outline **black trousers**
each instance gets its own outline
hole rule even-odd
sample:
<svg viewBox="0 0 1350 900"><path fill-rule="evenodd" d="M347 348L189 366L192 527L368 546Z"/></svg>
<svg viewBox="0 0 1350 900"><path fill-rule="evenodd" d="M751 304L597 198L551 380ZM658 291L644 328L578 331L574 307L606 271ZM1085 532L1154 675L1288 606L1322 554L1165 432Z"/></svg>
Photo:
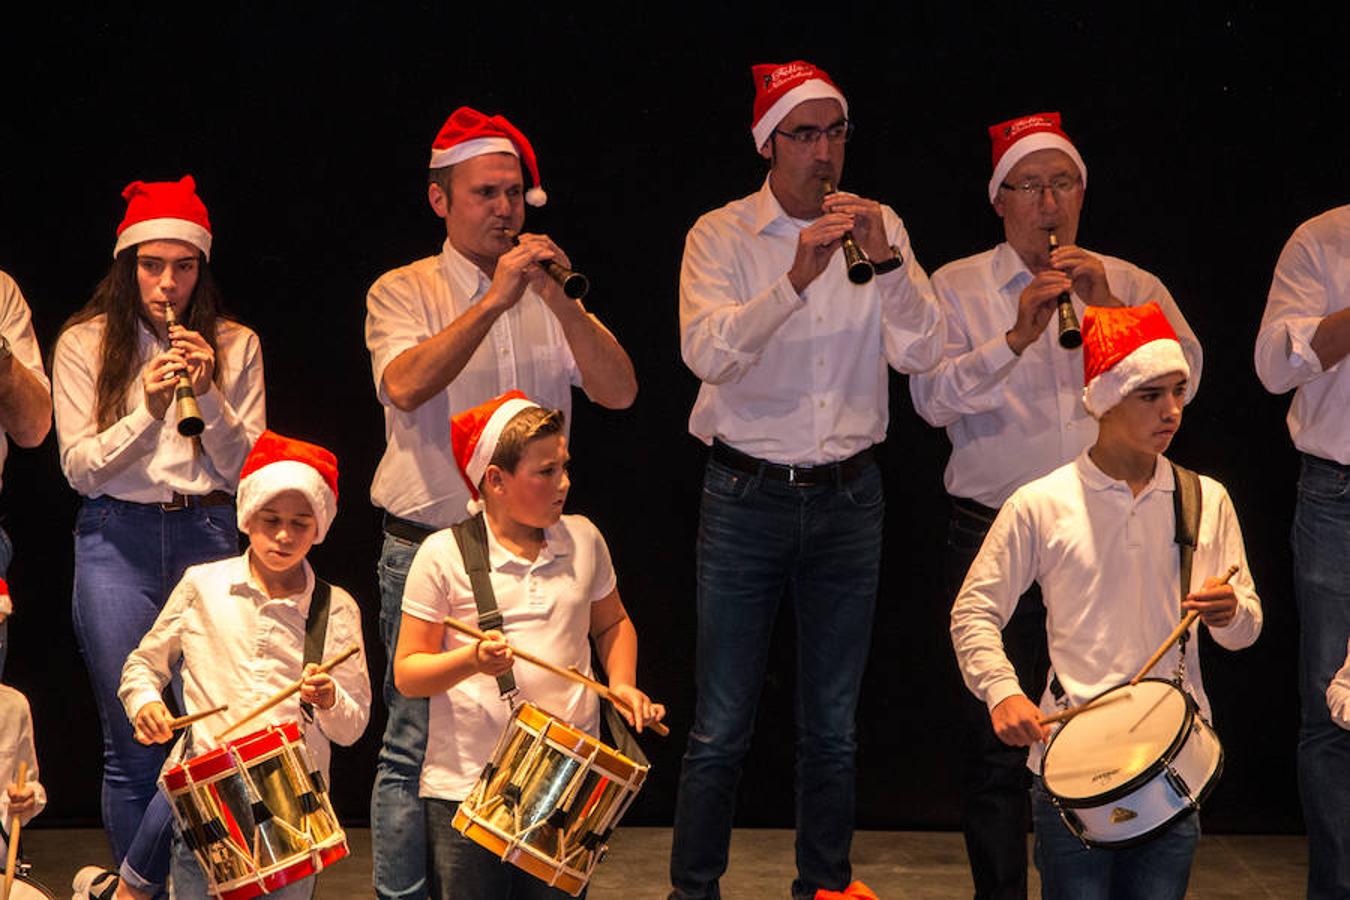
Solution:
<svg viewBox="0 0 1350 900"><path fill-rule="evenodd" d="M977 900L1023 900L1027 895L1027 860L1026 837L1031 825L1027 749L1005 745L993 731L989 711L984 702L963 690L962 716L964 728L963 791L962 824ZM1044 608L1039 586L1034 584L1022 596L1003 632L1004 649L1016 672L1023 690L1036 703L1044 687L1049 667ZM962 498L953 498L943 572L950 597L954 599L998 511Z"/></svg>

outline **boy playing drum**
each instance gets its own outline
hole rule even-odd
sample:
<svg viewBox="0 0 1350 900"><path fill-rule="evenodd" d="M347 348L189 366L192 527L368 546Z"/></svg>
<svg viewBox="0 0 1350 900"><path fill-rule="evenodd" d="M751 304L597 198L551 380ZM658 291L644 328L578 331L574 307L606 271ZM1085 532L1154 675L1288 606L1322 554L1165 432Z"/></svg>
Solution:
<svg viewBox="0 0 1350 900"><path fill-rule="evenodd" d="M1017 490L1000 511L967 576L952 610L951 636L966 686L988 705L997 737L1012 746L1031 746L1028 765L1037 775L1050 731L1040 720L1060 707L1078 706L1108 689L1129 681L1189 610L1197 610L1217 644L1233 651L1250 645L1260 632L1263 614L1248 570L1239 525L1224 487L1213 479L1200 477L1201 515L1188 594L1179 604L1179 559L1173 495L1177 487L1173 468L1162 455L1180 425L1189 369L1175 334L1155 303L1136 308L1090 307L1084 317L1085 406L1099 422L1098 440L1074 461ZM1038 776L1031 787L1036 836L1035 857L1045 898L1183 898L1200 829L1194 815L1185 816L1155 838L1125 850L1088 848L1062 822ZM1000 631L1031 582L1039 582L1044 597L1053 676L1037 705L1025 696L1003 651ZM1195 640L1161 658L1158 674L1182 673L1182 685L1209 719ZM1240 567L1229 585L1218 582L1230 563Z"/></svg>
<svg viewBox="0 0 1350 900"><path fill-rule="evenodd" d="M559 665L590 673L590 637L594 639L611 688L635 714L619 709L637 729L664 716L664 709L636 688L637 634L620 598L606 542L587 518L561 514L568 487L568 452L561 411L542 409L516 390L453 417L452 434L455 456L471 492L470 513L483 513L491 585L503 625L479 643L446 630L444 617L473 621L479 612L455 533L448 529L432 534L421 546L408 572L394 670L397 688L407 696L430 696L429 736L420 792L426 800L433 897L558 898L566 894L511 866L455 831L451 824L459 804L472 790L512 714L497 678L510 672L520 696L592 735L598 734L597 698L579 685L528 665L513 669L513 646Z"/></svg>
<svg viewBox="0 0 1350 900"><path fill-rule="evenodd" d="M239 527L249 535L249 549L241 556L188 568L154 625L124 665L119 695L141 743L166 743L173 737L170 715L160 696L181 660L186 711L191 713L229 704L229 711L207 717L191 725L191 748L197 754L216 744L216 735L234 719L304 676L301 690L256 719L248 729L232 731L235 737L272 723L301 722L308 755L326 781L330 754L329 741L349 746L363 733L369 717L370 687L363 651L327 675L305 660L307 634L316 629L310 614L321 607L316 578L305 557L312 546L322 541L337 511L337 462L325 448L264 431L243 463L237 499ZM144 898L158 893L165 878L171 835L174 894L179 897L206 897L206 876L173 826L168 803L160 792L151 803L122 865L115 895L106 891L114 878L97 878L84 888L94 897ZM322 658L327 660L352 646L362 647L359 609L346 590L330 586L326 630L321 634ZM314 888L313 876L274 892L269 897L309 897Z"/></svg>

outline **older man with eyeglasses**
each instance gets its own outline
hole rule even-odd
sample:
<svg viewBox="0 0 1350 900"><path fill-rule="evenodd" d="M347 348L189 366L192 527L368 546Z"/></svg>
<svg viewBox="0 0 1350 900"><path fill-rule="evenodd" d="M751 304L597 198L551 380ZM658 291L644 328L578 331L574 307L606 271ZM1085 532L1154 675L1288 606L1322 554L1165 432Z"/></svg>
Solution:
<svg viewBox="0 0 1350 900"><path fill-rule="evenodd" d="M944 341L941 311L897 214L873 200L831 190L840 181L851 125L844 96L825 72L806 62L756 66L752 136L770 171L761 190L702 216L688 234L681 275L680 316L682 358L702 383L690 420L690 432L712 448L705 475L697 549L697 706L679 783L671 867L673 898L717 897L724 872L742 762L748 750L778 606L790 596L797 623L797 873L791 896L811 899L818 889L843 890L851 880L849 857L855 805L855 710L870 639L881 551L883 504L881 478L870 447L885 438L888 421L887 366L906 372L924 371L940 359ZM866 284L851 283L841 249L848 232L871 260L875 275Z"/></svg>
<svg viewBox="0 0 1350 900"><path fill-rule="evenodd" d="M1062 128L1059 113L1039 113L992 125L993 170L988 189L993 209L1003 222L1004 241L993 249L949 264L936 271L931 282L942 303L948 331L944 359L932 370L909 380L915 409L931 425L946 428L952 447L944 482L952 503L944 570L948 596L955 597L999 508L1017 488L1073 460L1097 438L1097 425L1082 403L1084 377L1082 353L1062 348L1051 327L1060 297L1067 293L1078 318L1087 306L1135 306L1155 300L1177 333L1190 369L1187 400L1200 383L1201 347L1161 280L1136 265L1078 247L1078 230L1087 182L1086 164ZM966 707L963 825L977 898L1026 897L1026 836L1029 824L1027 749L1006 744L996 735L1001 713L970 697ZM1040 696L1048 671L1043 604L1034 584L1003 631L1004 647L1028 696Z"/></svg>

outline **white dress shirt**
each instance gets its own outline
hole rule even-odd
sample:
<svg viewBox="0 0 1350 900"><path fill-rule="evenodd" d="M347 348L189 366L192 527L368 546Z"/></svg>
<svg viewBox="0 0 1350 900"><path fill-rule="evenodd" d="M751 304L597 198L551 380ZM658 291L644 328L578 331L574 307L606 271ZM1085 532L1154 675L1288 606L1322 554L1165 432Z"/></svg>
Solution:
<svg viewBox="0 0 1350 900"><path fill-rule="evenodd" d="M46 374L32 326L30 309L15 281L6 273L0 270L0 332L8 341L15 361L30 370L44 388L50 389L50 383ZM2 472L9 448L4 431L0 428L0 472Z"/></svg>
<svg viewBox="0 0 1350 900"><path fill-rule="evenodd" d="M939 361L944 339L942 313L899 217L888 207L881 207L887 239L904 256L904 265L861 286L848 282L841 252L799 296L787 279L803 224L787 215L766 182L758 192L702 216L688 234L681 273L680 294L681 351L686 365L703 381L689 421L689 431L707 444L716 438L754 457L782 464L823 464L847 458L884 439L888 422L887 364L904 373L923 371Z"/></svg>
<svg viewBox="0 0 1350 900"><path fill-rule="evenodd" d="M1160 455L1151 481L1137 497L1126 483L1105 475L1084 451L1076 460L1017 490L1003 506L966 577L951 613L951 634L961 672L969 689L992 709L1009 696L1022 693L1015 671L1004 653L1001 634L1020 597L1034 580L1040 584L1047 613L1047 632L1052 669L1066 693L1065 703L1075 706L1131 679L1180 622L1179 561L1173 507L1174 477L1170 464ZM1191 590L1199 589L1207 577L1223 575L1231 563L1240 566L1231 582L1240 603L1229 626L1208 629L1218 645L1235 650L1251 645L1260 633L1263 615L1247 563L1240 529L1227 492L1216 480L1201 476L1202 508L1199 536L1193 559ZM1201 675L1197 639L1187 640L1185 682L1207 719L1211 714ZM1174 645L1150 673L1158 677L1172 677L1180 655ZM1038 703L1045 714L1057 711L1048 685ZM1043 747L1038 743L1030 753L1029 766L1037 772Z"/></svg>
<svg viewBox="0 0 1350 900"><path fill-rule="evenodd" d="M519 557L501 545L487 528L491 584L504 621L501 630L512 645L562 667L591 674L590 624L592 605L615 590L616 580L607 545L595 526L583 516L565 515L545 532L545 544L534 562ZM427 751L421 777L420 796L461 801L474 786L510 719L511 710L493 677L477 673L430 699ZM407 575L402 610L415 618L438 623L447 615L474 625L478 611L454 534L444 529L428 537L419 548ZM598 701L591 691L525 662L512 667L520 698L590 734L598 735ZM474 642L447 627L441 649L449 651Z"/></svg>
<svg viewBox="0 0 1350 900"><path fill-rule="evenodd" d="M248 550L243 555L188 568L152 627L124 664L118 695L131 722L144 704L162 699L162 691L181 659L185 712L189 714L227 704L231 708L191 725L194 755L216 744L215 734L250 709L302 677L306 623L315 579L308 562L304 563L307 585L300 595L271 599L251 576ZM314 708L313 723L304 722L298 692L234 732L227 739L238 738L272 724L295 721L302 725L309 754L319 770L327 774L330 755L329 741L350 746L364 732L369 716L371 692L362 639L359 607L346 591L333 585L322 659L326 660L354 645L362 650L330 671L336 686L336 703L328 710Z"/></svg>
<svg viewBox="0 0 1350 900"><path fill-rule="evenodd" d="M1277 263L1255 348L1255 366L1260 379L1269 392L1277 394L1296 389L1286 420L1295 446L1304 453L1350 465L1350 366L1344 358L1325 371L1311 346L1312 336L1324 317L1350 307L1350 205L1335 208L1299 225L1285 246Z"/></svg>
<svg viewBox="0 0 1350 900"><path fill-rule="evenodd" d="M952 262L935 272L931 282L942 304L946 323L946 348L943 360L930 371L910 377L910 391L916 411L932 426L945 427L953 449L943 478L948 493L997 509L1015 489L1072 460L1097 439L1097 424L1083 406L1084 371L1082 351L1060 348L1055 321L1018 356L1010 349L1005 336L1016 322L1020 295L1034 277L1015 250L1005 242L986 252ZM1191 371L1187 391L1188 402L1200 385L1202 348L1166 288L1157 277L1127 262L1093 252L1103 263L1112 294L1128 307L1155 300L1176 331ZM1086 306L1076 295L1071 298L1080 322Z"/></svg>
<svg viewBox="0 0 1350 900"><path fill-rule="evenodd" d="M410 412L403 412L391 403L382 380L387 365L403 352L440 333L486 294L492 282L484 273L452 247L447 239L439 256L425 258L386 273L375 282L368 294L365 332L378 399L384 407L386 449L375 474L371 490L372 502L393 515L434 527L446 527L465 518L469 493L453 456L449 424L453 415L517 388L543 407L562 409L570 426L571 386L581 386L580 374L558 321L537 294L527 289L521 299L494 322L487 335L449 386Z"/></svg>
<svg viewBox="0 0 1350 900"><path fill-rule="evenodd" d="M155 419L145 406L142 372L165 346L143 322L137 330L141 365L128 387L126 405L129 412L102 432L98 431L96 390L105 318L101 315L66 329L57 341L53 359L54 409L62 469L72 487L84 497L110 496L127 501L145 503L169 502L173 493L203 495L219 489L234 494L245 457L265 427L265 395L262 357L257 334L237 323L220 319L217 329L216 366L222 377L197 397L205 427L199 438L187 438L177 432L177 404L171 403L163 419Z"/></svg>
<svg viewBox="0 0 1350 900"><path fill-rule="evenodd" d="M22 816L24 826L43 809L47 802L46 790L39 780L39 773L33 738L33 729L29 704L23 694L11 687L0 683L0 822L7 833L11 826L10 803L7 788L15 779L19 762L26 762L28 766L26 785L33 787L36 804L33 811ZM0 867L1 869L8 844L0 835Z"/></svg>

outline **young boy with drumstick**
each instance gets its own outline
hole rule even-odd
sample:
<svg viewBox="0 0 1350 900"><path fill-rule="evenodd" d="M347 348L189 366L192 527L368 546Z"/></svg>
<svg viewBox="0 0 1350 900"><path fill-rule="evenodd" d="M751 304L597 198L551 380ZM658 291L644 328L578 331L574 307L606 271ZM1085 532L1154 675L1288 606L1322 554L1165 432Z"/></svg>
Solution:
<svg viewBox="0 0 1350 900"><path fill-rule="evenodd" d="M1201 475L1199 525L1186 599L1180 603L1180 558L1174 500L1179 476L1163 455L1180 425L1189 369L1175 333L1155 303L1134 308L1089 307L1083 319L1085 385L1083 401L1099 426L1097 441L1074 461L1017 490L1000 511L956 599L950 620L953 643L966 685L988 705L995 732L1006 744L1031 747L1028 765L1038 776L1050 729L1042 721L1061 708L1076 708L1100 693L1131 680L1188 611L1196 610L1217 644L1233 651L1250 645L1260 633L1262 615L1232 503L1221 483ZM1184 816L1158 836L1125 850L1089 848L1068 830L1037 776L1032 786L1036 860L1044 898L1183 898L1200 829L1195 815ZM1047 632L1053 675L1037 705L1023 693L1003 650L1000 631L1031 582L1039 582L1047 610ZM1190 640L1165 652L1155 671L1162 678L1178 673L1206 719L1211 715L1201 676L1197 641ZM1239 567L1230 582L1221 583L1231 563Z"/></svg>
<svg viewBox="0 0 1350 900"><path fill-rule="evenodd" d="M161 698L172 672L181 660L185 707L190 714L228 704L228 711L210 715L190 725L191 757L217 744L219 735L238 737L272 723L301 722L309 756L326 781L330 754L329 741L348 746L361 736L369 719L370 687L362 645L359 607L345 590L318 582L305 557L312 546L323 541L337 510L337 461L327 449L265 431L243 464L237 498L239 528L249 535L249 548L242 556L188 568L152 628L124 665L119 694L139 741L164 744L174 736L173 720ZM92 897L150 898L162 889L173 828L170 807L161 793L153 800L121 867L115 895L106 891L113 876L83 886ZM174 839L172 857L174 892L177 897L205 897L207 889L204 874L181 839ZM355 658L324 674L305 655L308 634L321 634L322 659L328 660L355 646ZM301 688L244 725L238 718L300 680ZM309 897L314 887L311 876L268 897ZM321 626L327 594L326 631Z"/></svg>
<svg viewBox="0 0 1350 900"><path fill-rule="evenodd" d="M446 529L426 538L408 571L394 671L397 688L407 696L430 696L429 736L420 792L426 803L433 897L545 898L566 896L461 836L450 824L461 801L470 793L513 712L497 677L510 672L520 696L592 735L599 734L597 697L578 684L531 665L514 666L513 647L588 675L592 637L622 714L637 730L664 717L664 710L636 687L637 634L619 595L607 545L595 526L583 516L561 514L569 487L567 446L561 411L542 409L515 390L452 418L453 453L471 492L470 513L483 515L490 583L503 625L478 642L446 629L445 617L472 622L480 615L471 582L454 530Z"/></svg>

